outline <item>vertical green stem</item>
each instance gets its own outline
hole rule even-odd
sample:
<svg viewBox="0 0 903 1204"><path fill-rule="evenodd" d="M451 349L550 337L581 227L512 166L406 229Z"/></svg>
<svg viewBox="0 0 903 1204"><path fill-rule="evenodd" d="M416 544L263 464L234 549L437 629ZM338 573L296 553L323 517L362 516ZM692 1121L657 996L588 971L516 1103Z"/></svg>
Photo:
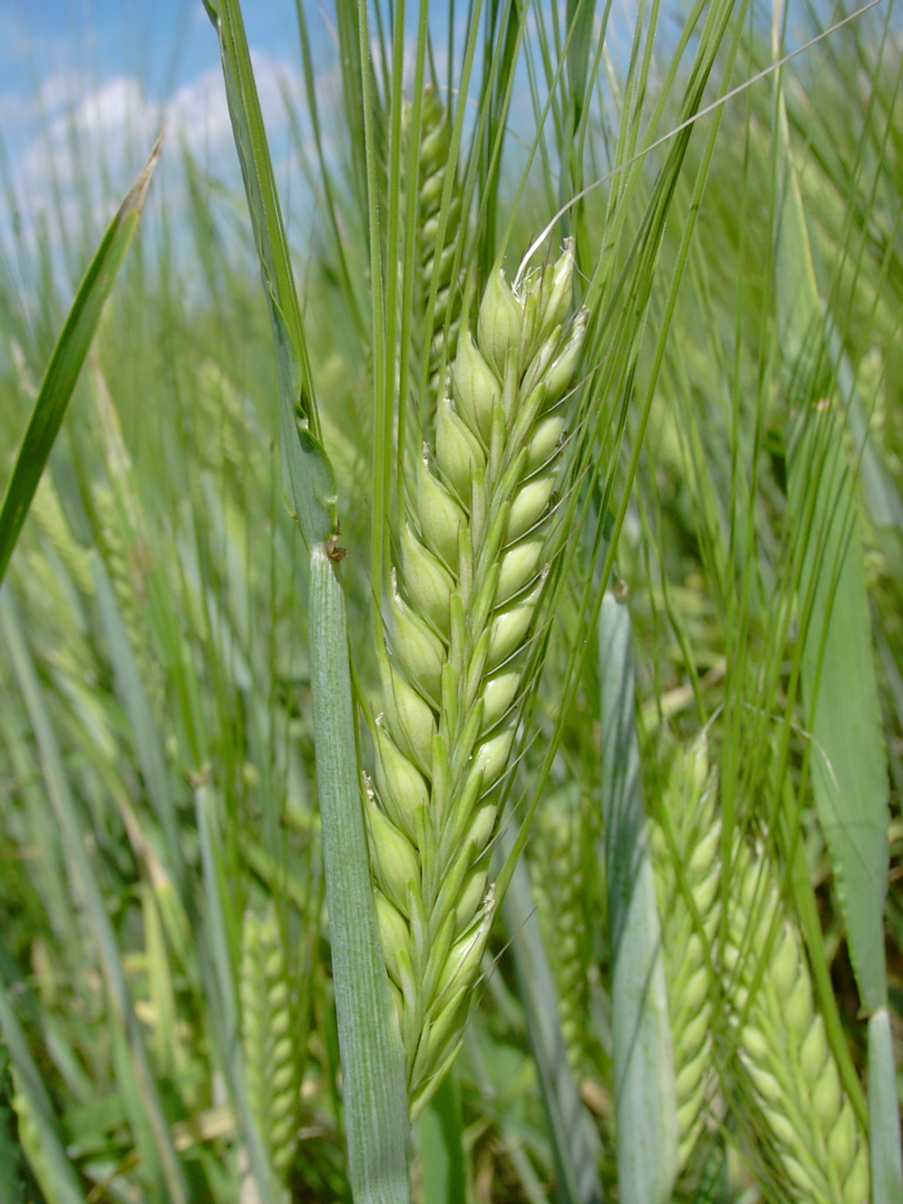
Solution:
<svg viewBox="0 0 903 1204"><path fill-rule="evenodd" d="M315 545L310 558L309 629L314 732L336 1010L343 1072L343 1089L351 1184L355 1204L406 1204L410 1199L408 1151L409 1128L403 1050L390 1005L389 987L378 936L360 794L354 724L344 596L325 546Z"/></svg>

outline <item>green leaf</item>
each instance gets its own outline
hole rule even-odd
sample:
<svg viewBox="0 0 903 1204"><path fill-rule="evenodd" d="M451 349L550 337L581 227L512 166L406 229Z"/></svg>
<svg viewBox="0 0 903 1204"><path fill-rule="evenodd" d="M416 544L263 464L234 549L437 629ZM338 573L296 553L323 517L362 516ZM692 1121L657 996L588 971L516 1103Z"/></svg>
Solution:
<svg viewBox="0 0 903 1204"><path fill-rule="evenodd" d="M238 152L268 306L276 353L283 476L290 505L309 548L328 539L335 530L335 485L331 466L321 444L314 387L301 315L265 129L240 8L239 0L204 0L207 11L218 32L227 97L236 148ZM303 434L296 425L296 410L307 424Z"/></svg>
<svg viewBox="0 0 903 1204"><path fill-rule="evenodd" d="M601 1160L601 1150L598 1135L580 1096L579 1089L569 1065L553 978L540 930L527 870L522 860L517 860L502 905L516 966L520 999L523 1005L549 1126L549 1138L552 1144L559 1197L563 1204L599 1204L604 1198L598 1167ZM511 826L503 824L499 840L502 856L510 857L514 844Z"/></svg>
<svg viewBox="0 0 903 1204"><path fill-rule="evenodd" d="M0 510L0 583L3 578L36 489L59 430L106 300L130 245L162 146L162 134L106 231L81 283L48 363Z"/></svg>
<svg viewBox="0 0 903 1204"><path fill-rule="evenodd" d="M660 930L645 812L641 791L634 709L634 681L629 612L610 592L605 595L599 617L599 661L603 750L602 796L605 837L605 867L608 890L612 959L612 1021L619 1197L625 1204L667 1204L677 1172L678 1130L676 1087Z"/></svg>
<svg viewBox="0 0 903 1204"><path fill-rule="evenodd" d="M808 729L812 736L811 763L815 803L836 875L838 891L848 931L851 958L864 1006L871 1011L887 1002L883 923L888 864L888 785L859 522L852 477L846 463L841 424L832 410L801 415L793 430L788 456L791 511L800 531L802 572L799 595L804 612L802 682Z"/></svg>
<svg viewBox="0 0 903 1204"><path fill-rule="evenodd" d="M14 1010L6 985L0 982L0 1032L18 1076L19 1088L27 1100L31 1120L37 1132L47 1175L51 1179L55 1198L61 1204L83 1204L84 1198L77 1176L66 1154L64 1141L49 1097L37 1066L28 1047L27 1039Z"/></svg>
<svg viewBox="0 0 903 1204"><path fill-rule="evenodd" d="M868 1027L869 1094L871 1175L874 1204L903 1204L903 1160L901 1156L898 1098L889 1010L885 1007L877 1010L870 1018Z"/></svg>
<svg viewBox="0 0 903 1204"><path fill-rule="evenodd" d="M155 722L146 687L129 640L108 574L99 556L94 556L93 574L99 611L107 637L117 693L125 709L134 738L134 746L149 797L165 837L177 880L181 886L182 876L181 849L178 824L159 731Z"/></svg>
<svg viewBox="0 0 903 1204"><path fill-rule="evenodd" d="M211 1017L211 1027L218 1029L219 1047L227 1051L225 1072L240 1118L255 1186L264 1202L274 1199L274 1177L266 1149L264 1137L260 1132L250 1107L244 1079L235 970L229 936L229 919L235 924L237 916L228 914L234 897L230 887L217 817L217 800L213 785L202 780L193 791L207 906L204 933L209 949L209 960L203 967Z"/></svg>
<svg viewBox="0 0 903 1204"><path fill-rule="evenodd" d="M319 521L321 512L325 512L329 521L328 535L337 530L337 487L333 468L321 444L311 433L306 419L302 418L296 409L295 437L297 441L297 453L286 456L292 497L296 505L303 507L303 511L296 514L303 532L317 532L323 529ZM288 436L289 444L292 437Z"/></svg>
<svg viewBox="0 0 903 1204"><path fill-rule="evenodd" d="M31 722L39 752L46 785L65 844L74 880L92 932L107 985L111 1014L123 1033L137 1090L141 1093L143 1110L152 1139L157 1163L173 1204L188 1204L187 1188L180 1161L176 1153L131 997L115 934L100 886L87 851L88 834L70 785L60 747L45 704L41 687L9 587L0 594L0 619L13 665Z"/></svg>
<svg viewBox="0 0 903 1204"><path fill-rule="evenodd" d="M588 98L586 89L590 49L593 44L592 27L595 16L595 0L568 0L566 8L566 22L570 35L567 53L571 101L575 108L575 124L579 123L581 111Z"/></svg>
<svg viewBox="0 0 903 1204"><path fill-rule="evenodd" d="M776 238L777 314L783 360L793 374L792 402L803 406L788 434L788 480L790 520L797 539L795 561L802 566L798 592L801 612L803 694L812 741L811 764L816 807L831 856L848 933L851 958L864 1005L870 1012L887 1002L883 920L888 864L888 785L855 482L845 456L843 424L829 405L810 406L820 375L822 321L802 203L788 143L786 117L780 107L778 123L779 185Z"/></svg>
<svg viewBox="0 0 903 1204"><path fill-rule="evenodd" d="M884 911L889 863L888 832L889 819L887 766L878 693L855 478L847 462L842 421L829 404L818 404L820 370L831 340L822 318L801 196L791 154L780 79L777 85L777 205L776 252L778 329L784 363L791 369L791 402L803 406L788 434L789 517L797 537L794 560L802 565L798 594L801 614L803 696L812 743L811 760L815 804L836 877L838 898L846 925L850 955L864 1008L873 1014L869 1023L870 1141L874 1204L899 1204L903 1197L899 1117L895 1090L886 1084L893 1059L889 1036L884 1040L887 988L884 940Z"/></svg>
<svg viewBox="0 0 903 1204"><path fill-rule="evenodd" d="M462 1138L462 1123L460 1097L453 1068L446 1076L419 1116L417 1122L423 1179L424 1198L434 1204L455 1204L466 1199L466 1171Z"/></svg>
<svg viewBox="0 0 903 1204"><path fill-rule="evenodd" d="M343 1071L343 1088L351 1181L355 1204L401 1204L410 1199L407 1150L409 1131L403 1052L399 1031L391 1012L388 979L379 942L361 800L354 723L344 594L326 549L316 546L311 552L309 610L310 666L317 776L336 1009Z"/></svg>

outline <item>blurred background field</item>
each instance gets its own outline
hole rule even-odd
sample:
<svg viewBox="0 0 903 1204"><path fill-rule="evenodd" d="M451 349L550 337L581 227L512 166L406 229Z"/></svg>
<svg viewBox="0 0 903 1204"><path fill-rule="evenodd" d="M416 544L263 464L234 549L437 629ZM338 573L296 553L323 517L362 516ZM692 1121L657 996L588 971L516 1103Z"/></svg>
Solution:
<svg viewBox="0 0 903 1204"><path fill-rule="evenodd" d="M55 45L21 12L0 19L22 49L15 85L0 98L0 475L5 483L54 339L105 224L167 117L166 148L135 243L115 288L0 594L0 1201L171 1199L157 1126L167 1126L192 1201L248 1200L246 1159L230 1081L230 1042L257 1008L273 1027L265 983L282 982L291 1015L293 1104L283 1143L268 1150L294 1201L348 1199L316 796L306 629L307 556L283 499L272 339L228 122L214 35L200 3L117 19L118 69L102 4L59 26ZM708 157L712 114L698 121L664 232L643 350L621 396L599 401L623 420L599 527L626 501L614 562L633 625L641 777L648 812L664 825L683 756L707 732L706 768L741 838L772 856L783 896L810 901L839 1026L857 1080L866 1074L866 1034L832 857L812 804L812 749L803 714L800 580L806 553L788 483L794 409L818 400L839 422L861 538L888 782L890 859L883 935L896 1066L903 1064L903 113L900 14L887 0L793 59L784 78L787 120L823 324L824 345L800 392L804 347L774 248L777 104L771 78L727 101ZM560 606L515 796L528 799L548 741L559 740L525 853L532 896L499 921L457 1073L469 1196L477 1202L565 1199L559 1159L513 942L529 919L541 934L567 1058L591 1129L606 1198L616 1199L609 944L600 793L600 683L592 654L575 670L570 654L584 636L576 602ZM301 297L326 447L337 473L353 661L364 700L376 692L369 577L372 435L369 286L353 137L349 135L332 13L311 13L307 64L293 5L247 5L249 33ZM727 1073L710 1091L677 1199L752 1202L799 1198L742 1083ZM567 194L562 162L541 153L521 180L555 48L543 38L562 18L553 4L528 28L498 195L518 200L508 271ZM613 156L636 12L618 11L590 106L584 179L606 177ZM656 11L643 115L662 97L661 132L678 121L669 75L684 12ZM733 84L770 62L769 14L750 12L739 31ZM846 15L822 5L793 6L787 21L791 48ZM644 158L622 240L634 237L665 151ZM586 248L601 246L611 179L580 206ZM444 12L434 18L439 84L447 65ZM575 600L593 563L588 546L571 565ZM268 1083L248 1077L249 1106L266 1112ZM682 237L706 179L693 242ZM835 690L856 708L856 680L841 680ZM223 982L218 948L228 949L235 980ZM804 864L811 893L790 881ZM668 282L688 255L676 296ZM72 46L67 73L50 71Z"/></svg>

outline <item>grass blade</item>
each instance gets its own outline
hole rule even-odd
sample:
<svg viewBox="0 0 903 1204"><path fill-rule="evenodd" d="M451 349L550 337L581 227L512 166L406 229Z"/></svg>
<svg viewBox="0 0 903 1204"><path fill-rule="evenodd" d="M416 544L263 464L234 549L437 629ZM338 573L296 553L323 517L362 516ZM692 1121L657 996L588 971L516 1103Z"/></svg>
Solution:
<svg viewBox="0 0 903 1204"><path fill-rule="evenodd" d="M106 300L127 252L138 221L162 145L162 134L109 226L82 280L45 372L0 510L0 583L3 578L43 470L58 433Z"/></svg>
<svg viewBox="0 0 903 1204"><path fill-rule="evenodd" d="M447 1075L418 1118L419 1148L422 1166L424 1197L432 1204L457 1204L466 1199L466 1172L462 1136L462 1122L460 1097L453 1069Z"/></svg>
<svg viewBox="0 0 903 1204"><path fill-rule="evenodd" d="M837 877L838 890L848 930L850 951L864 1006L870 1011L886 1003L886 979L883 937L883 915L888 866L888 787L861 540L849 472L843 457L842 433L832 413L825 413L821 422L810 422L791 447L790 466L791 495L796 515L811 513L811 532L805 548L802 596L811 599L802 665L802 683L813 741L811 766L816 807Z"/></svg>
<svg viewBox="0 0 903 1204"><path fill-rule="evenodd" d="M811 767L816 809L830 854L861 1001L881 1033L880 1015L886 1016L887 986L883 923L889 861L887 835L889 820L887 771L855 481L847 462L842 421L830 406L813 406L826 341L800 190L790 150L786 115L779 81L776 102L777 130L776 233L777 313L783 359L794 375L795 399L803 407L788 436L789 507L794 530L800 533L797 559L803 565L799 588L803 641L801 674L808 729L812 736ZM889 1204L903 1198L899 1113L895 1106L869 1110L874 1204ZM874 1097L888 1070L876 1058L893 1056L869 1023L869 1076Z"/></svg>
<svg viewBox="0 0 903 1204"><path fill-rule="evenodd" d="M527 870L521 858L515 866L503 903L503 909L514 955L520 992L548 1119L560 1199L565 1204L600 1204L604 1197L598 1169L601 1158L601 1143L586 1111L568 1061L552 974L541 935ZM504 828L500 843L502 855L508 857L514 838Z"/></svg>
<svg viewBox="0 0 903 1204"><path fill-rule="evenodd" d="M343 1071L345 1113L351 1181L355 1204L398 1204L411 1198L408 1177L408 1114L403 1052L397 1026L390 1010L389 985L378 937L369 859L360 799L344 596L326 549L316 546L311 554L309 611L311 682L317 773L336 1006Z"/></svg>
<svg viewBox="0 0 903 1204"><path fill-rule="evenodd" d="M802 680L813 743L812 770L816 804L836 873L849 936L851 957L865 1008L872 1010L886 1003L886 977L883 938L883 911L887 877L888 788L859 520L852 475L847 464L841 423L829 407L805 408L788 437L789 495L794 529L800 533L803 569L799 595L806 612ZM794 374L799 403L807 402L817 383L821 327L821 312L802 203L788 144L786 119L781 105L778 116L777 313L783 359Z"/></svg>
<svg viewBox="0 0 903 1204"><path fill-rule="evenodd" d="M289 252L249 50L238 0L204 1L219 37L224 76L236 148L238 152L267 300L276 353L283 475L289 498L308 546L328 539L336 527L336 485L331 465L321 445L313 382Z"/></svg>
<svg viewBox="0 0 903 1204"><path fill-rule="evenodd" d="M46 782L71 863L73 877L87 913L107 982L111 1009L125 1039L163 1179L173 1204L188 1204L187 1189L181 1165L175 1150L132 1001L113 927L86 850L86 832L71 789L56 736L43 701L39 681L9 589L0 595L0 618L15 671L35 734Z"/></svg>
<svg viewBox="0 0 903 1204"><path fill-rule="evenodd" d="M177 882L182 885L181 851L177 819L166 768L164 753L145 685L128 638L108 574L99 559L95 564L94 577L98 606L108 639L116 687L135 737L135 748L150 799L164 835L175 872Z"/></svg>
<svg viewBox="0 0 903 1204"><path fill-rule="evenodd" d="M870 1151L873 1200L874 1204L903 1204L903 1160L901 1156L899 1121L899 1103L896 1082L889 1010L885 1006L872 1014L868 1024L869 1066Z"/></svg>
<svg viewBox="0 0 903 1204"><path fill-rule="evenodd" d="M220 1027L220 1047L226 1051L227 1064L225 1070L240 1115L248 1152L251 1173L263 1204L268 1204L276 1199L269 1159L250 1108L243 1071L235 981L236 975L230 948L226 911L230 897L224 869L225 862L216 815L216 800L212 786L201 782L194 792L194 798L208 911L206 936L210 943L208 991L218 1004L215 1012L211 1005L211 1011Z"/></svg>
<svg viewBox="0 0 903 1204"><path fill-rule="evenodd" d="M609 592L604 596L599 621L600 692L603 739L603 801L606 863L612 955L612 1022L619 1192L623 1204L664 1204L669 1200L676 1175L678 1130L675 1079L660 930L646 820L639 779L639 759L634 718L634 683L629 614L625 605Z"/></svg>
<svg viewBox="0 0 903 1204"><path fill-rule="evenodd" d="M63 1140L55 1121L52 1105L11 1002L6 986L0 981L0 1031L19 1080L19 1089L27 1101L30 1122L35 1128L46 1173L51 1182L42 1185L46 1188L53 1187L53 1198L61 1204L83 1204L84 1198L78 1180L66 1155Z"/></svg>

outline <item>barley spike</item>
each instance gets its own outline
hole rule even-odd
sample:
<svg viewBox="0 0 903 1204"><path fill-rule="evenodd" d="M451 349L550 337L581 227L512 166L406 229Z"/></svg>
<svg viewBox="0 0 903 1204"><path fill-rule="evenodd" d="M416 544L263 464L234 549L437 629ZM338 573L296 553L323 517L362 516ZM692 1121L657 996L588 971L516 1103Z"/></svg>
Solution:
<svg viewBox="0 0 903 1204"><path fill-rule="evenodd" d="M284 1181L296 1150L300 1100L300 1063L292 1033L292 1010L293 998L281 931L271 902L263 917L248 909L243 918L240 986L242 1042L248 1101L275 1171Z"/></svg>
<svg viewBox="0 0 903 1204"><path fill-rule="evenodd" d="M81 592L87 596L93 595L93 583L89 555L75 537L63 510L58 493L49 474L45 473L41 478L32 502L32 510L39 524L51 542L65 567Z"/></svg>
<svg viewBox="0 0 903 1204"><path fill-rule="evenodd" d="M458 1048L494 911L492 888L487 878L501 784L509 764L523 689L524 655L547 570L557 443L542 429L560 418L560 405L571 382L585 331L582 313L567 329L574 257L569 244L556 266L533 274L516 294L496 269L480 307L475 338L463 332L451 375L451 388L439 405L435 452L426 447L400 539L401 563L393 573L385 647L380 648L383 710L375 724L377 752L375 783L367 779L364 794L380 930L407 1060L411 1114L423 1107ZM539 433L546 442L542 460L530 455Z"/></svg>
<svg viewBox="0 0 903 1204"><path fill-rule="evenodd" d="M424 353L428 361L428 392L421 415L423 429L429 429L433 421L440 390L440 374L443 361L451 362L456 351L460 321L461 293L452 275L454 256L462 225L462 193L455 175L441 245L439 241L441 201L448 171L452 129L448 108L442 103L435 85L429 82L424 89L421 105L421 132L419 150L419 172L416 257L415 312L424 312L438 261L437 293L428 340ZM418 373L420 365L414 363L414 371Z"/></svg>
<svg viewBox="0 0 903 1204"><path fill-rule="evenodd" d="M685 1171L701 1134L717 1083L712 1039L714 970L709 953L715 940L720 916L720 822L716 815L714 777L709 771L706 739L703 733L686 752L678 751L664 792L663 809L669 818L674 842L672 850L659 823L652 823L652 854L661 921L676 1076L679 1132L678 1161L680 1171ZM681 882L677 866L681 865L686 885Z"/></svg>
<svg viewBox="0 0 903 1204"><path fill-rule="evenodd" d="M772 1136L780 1160L800 1200L810 1204L867 1204L869 1197L868 1150L851 1105L844 1093L836 1065L828 1045L823 1020L814 1007L811 977L797 928L785 911L773 869L765 853L738 842L731 874L739 884L729 923L729 942L725 952L730 1023L738 1045L738 1059L746 1071L762 1117ZM773 924L778 931L769 960L763 962L764 947Z"/></svg>
<svg viewBox="0 0 903 1204"><path fill-rule="evenodd" d="M536 902L539 924L555 985L563 1037L569 1063L576 1076L581 1077L588 1063L589 999L589 961L584 918L584 885L580 810L567 797L568 792L562 791L545 803L539 817L535 837L531 842L530 870L533 896Z"/></svg>

